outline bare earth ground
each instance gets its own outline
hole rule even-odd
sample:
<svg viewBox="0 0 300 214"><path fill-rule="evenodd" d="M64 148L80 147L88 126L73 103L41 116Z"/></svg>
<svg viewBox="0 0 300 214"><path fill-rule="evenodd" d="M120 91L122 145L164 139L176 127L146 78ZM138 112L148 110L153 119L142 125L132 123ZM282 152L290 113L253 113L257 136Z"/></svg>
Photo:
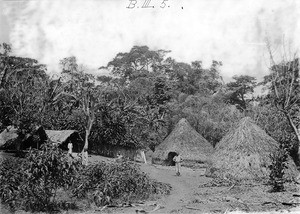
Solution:
<svg viewBox="0 0 300 214"><path fill-rule="evenodd" d="M170 195L154 198L143 203L128 207L113 208L105 207L100 208L96 207L86 211L66 211L65 213L89 214L92 213L239 213L243 212L278 213L300 213L300 207L294 207L298 201L300 206L300 197L294 197L293 194L299 194L300 186L286 185L287 192L277 193L267 193L270 187L263 185L251 185L218 187L203 187L213 180L204 176L205 168L193 169L182 167L182 176L175 176L175 171L173 167L162 166L149 164L139 164L142 171L148 174L151 178L161 182L170 184L172 188ZM115 160L98 156L92 156L89 161L105 161L110 162Z"/></svg>
<svg viewBox="0 0 300 214"><path fill-rule="evenodd" d="M101 213L187 213L229 213L253 212L280 213L300 213L300 207L295 207L295 202L300 204L300 197L293 197L293 194L299 194L300 187L293 185L286 185L287 192L277 193L268 193L270 187L265 185L250 185L222 187L202 187L212 181L212 179L204 176L205 168L193 169L182 167L182 172L180 177L176 176L174 167L163 166L159 165L145 164L139 164L142 171L148 174L151 178L161 182L170 184L172 188L170 195L164 196L158 199L146 202L140 206L114 209L112 208L106 208L100 211L94 211ZM113 159L107 159L98 156L94 156L89 160L93 161L102 160L110 161ZM286 205L281 204L286 202Z"/></svg>

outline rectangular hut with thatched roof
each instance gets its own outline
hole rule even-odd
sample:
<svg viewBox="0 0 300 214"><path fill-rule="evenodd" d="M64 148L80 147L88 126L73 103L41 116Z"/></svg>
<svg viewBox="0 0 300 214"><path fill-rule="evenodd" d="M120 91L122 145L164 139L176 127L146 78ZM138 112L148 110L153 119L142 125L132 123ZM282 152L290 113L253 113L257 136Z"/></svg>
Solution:
<svg viewBox="0 0 300 214"><path fill-rule="evenodd" d="M0 134L0 148L4 148L7 143L7 146L11 142L17 139L18 135L17 133L17 129L16 128L12 126L9 126L5 128Z"/></svg>
<svg viewBox="0 0 300 214"><path fill-rule="evenodd" d="M64 150L68 150L68 144L70 141L73 145L73 152L77 152L77 153L81 152L84 146L84 142L80 135L79 136L79 132L75 130L45 130L46 133L50 141L55 144L58 144L60 148Z"/></svg>
<svg viewBox="0 0 300 214"><path fill-rule="evenodd" d="M195 163L206 163L209 157L213 152L213 146L203 137L189 124L187 120L183 118L176 125L173 131L169 135L161 144L156 147L153 155L153 159L152 159L154 163L161 163L167 165L174 165L173 158L175 155L180 154L184 161L182 165L189 165Z"/></svg>
<svg viewBox="0 0 300 214"><path fill-rule="evenodd" d="M244 118L225 136L222 139L216 146L215 152L212 156L210 165L207 170L206 175L209 176L223 178L233 178L237 180L259 180L268 178L270 172L269 167L271 164L271 160L270 155L279 149L279 143L272 138L262 129L258 126L248 117ZM289 156L288 167L285 174L287 178L292 178L298 174L294 161Z"/></svg>
<svg viewBox="0 0 300 214"><path fill-rule="evenodd" d="M18 133L18 129L14 127L10 126L9 125L0 135L0 148L6 150L10 150L14 151L25 150L31 148L35 148L39 149L41 145L47 141L47 137L45 131L42 126L36 126L31 132L26 134Z"/></svg>

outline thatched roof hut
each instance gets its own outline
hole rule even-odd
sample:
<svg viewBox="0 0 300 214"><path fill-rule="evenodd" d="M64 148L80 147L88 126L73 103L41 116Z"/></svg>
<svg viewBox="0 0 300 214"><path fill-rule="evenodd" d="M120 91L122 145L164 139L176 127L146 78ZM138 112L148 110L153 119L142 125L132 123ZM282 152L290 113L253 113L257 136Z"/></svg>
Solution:
<svg viewBox="0 0 300 214"><path fill-rule="evenodd" d="M208 158L213 152L213 146L204 138L189 124L187 120L183 118L180 120L171 133L161 144L157 146L153 155L153 161L156 162L162 161L166 161L168 165L172 165L172 160L175 154L181 153L180 154L185 161L185 162L189 161L193 161L201 163L202 162L206 162Z"/></svg>
<svg viewBox="0 0 300 214"><path fill-rule="evenodd" d="M82 148L83 150L84 143L83 139L80 136L77 130L45 130L46 133L48 137L51 142L59 145L59 147L65 150L69 149L68 148L67 146L70 141L73 145L73 151L76 152L81 152Z"/></svg>
<svg viewBox="0 0 300 214"><path fill-rule="evenodd" d="M25 150L31 148L33 148L40 149L41 145L47 142L48 138L46 134L45 129L41 126L36 126L36 128L30 133L26 134L25 138L20 142L20 147L17 149Z"/></svg>
<svg viewBox="0 0 300 214"><path fill-rule="evenodd" d="M278 150L279 144L262 129L258 126L248 117L244 118L216 145L216 149L212 157L210 166L207 170L207 175L210 176L226 177L228 176L237 179L254 179L265 178L269 176L269 171L268 167L271 163L270 154ZM289 157L288 169L286 172L288 178L297 174L297 170L293 161Z"/></svg>
<svg viewBox="0 0 300 214"><path fill-rule="evenodd" d="M25 150L29 148L40 148L41 145L47 141L47 137L45 133L45 131L42 126L36 126L31 132L26 134L18 133L18 129L14 127L10 126L8 126L0 135L0 147L1 149L10 150Z"/></svg>
<svg viewBox="0 0 300 214"><path fill-rule="evenodd" d="M5 144L11 142L9 141L13 141L16 140L18 136L17 131L17 129L16 128L12 126L9 126L3 130L0 134L0 148L4 146Z"/></svg>

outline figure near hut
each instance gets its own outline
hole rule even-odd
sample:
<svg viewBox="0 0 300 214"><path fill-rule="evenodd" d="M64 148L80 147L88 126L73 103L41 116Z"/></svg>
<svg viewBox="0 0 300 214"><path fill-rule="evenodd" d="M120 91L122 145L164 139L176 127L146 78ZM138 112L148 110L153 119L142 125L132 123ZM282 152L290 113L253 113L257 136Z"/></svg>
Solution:
<svg viewBox="0 0 300 214"><path fill-rule="evenodd" d="M180 176L181 162L184 160L182 159L180 154L179 154L175 156L174 156L173 160L175 163L175 168L177 177L178 176Z"/></svg>
<svg viewBox="0 0 300 214"><path fill-rule="evenodd" d="M73 158L72 149L73 151L73 145L70 141L68 144L68 155Z"/></svg>

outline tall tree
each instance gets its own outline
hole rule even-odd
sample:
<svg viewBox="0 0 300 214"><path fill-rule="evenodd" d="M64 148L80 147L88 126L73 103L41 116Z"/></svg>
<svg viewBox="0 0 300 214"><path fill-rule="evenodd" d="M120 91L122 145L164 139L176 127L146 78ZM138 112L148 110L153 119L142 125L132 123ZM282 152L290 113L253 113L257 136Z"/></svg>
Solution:
<svg viewBox="0 0 300 214"><path fill-rule="evenodd" d="M213 60L210 68L209 69L205 69L203 74L203 78L202 78L206 83L204 86L207 88L209 93L212 94L217 92L224 83L223 80L222 76L221 76L219 71L221 66L223 66L223 65L222 61L219 61ZM202 83L203 85L203 80Z"/></svg>
<svg viewBox="0 0 300 214"><path fill-rule="evenodd" d="M1 95L0 104L1 112L5 112L0 115L6 118L1 118L7 126L9 124L7 123L16 125L22 133L31 131L31 128L36 125L40 125L40 118L42 110L42 106L44 105L43 93L46 89L46 83L49 79L49 77L46 73L46 67L43 65L38 63L38 61L33 59L13 56L10 55L10 46L4 44L3 47L4 51L0 53L1 60L0 64L1 68L0 77L1 82L0 97Z"/></svg>
<svg viewBox="0 0 300 214"><path fill-rule="evenodd" d="M85 117L85 125L84 123L85 131L85 139L84 150L88 150L89 142L89 137L93 124L95 120L95 114L102 100L102 94L101 85L95 86L95 79L93 75L85 73L83 67L78 65L75 57L68 57L60 61L62 68L62 73L64 76L63 81L65 81L66 85L64 88L64 95L70 98L71 109L80 109L83 113Z"/></svg>
<svg viewBox="0 0 300 214"><path fill-rule="evenodd" d="M219 88L223 85L223 81L219 71L220 66L222 66L222 62L213 60L210 68L206 69L202 68L202 61L193 61L191 65L186 63L178 62L173 59L169 57L164 62L169 66L165 66L165 70L170 80L173 80L174 82L175 89L183 93L188 94L194 94L199 93L203 95L211 95L219 90Z"/></svg>
<svg viewBox="0 0 300 214"><path fill-rule="evenodd" d="M113 74L121 78L124 82L133 80L139 77L146 76L150 72L154 72L160 69L162 60L164 56L168 51L161 50L155 51L151 50L146 46L134 46L129 52L125 53L118 53L114 59L108 63L106 67L100 67L105 68L111 70L112 74Z"/></svg>
<svg viewBox="0 0 300 214"><path fill-rule="evenodd" d="M270 58L270 74L264 77L264 84L269 84L269 91L268 98L272 101L276 108L284 114L297 137L298 143L298 147L300 144L300 94L299 63L299 59L295 53L289 60L285 53L283 55L280 62L275 61L274 53L272 52L270 44L267 44L267 46Z"/></svg>
<svg viewBox="0 0 300 214"><path fill-rule="evenodd" d="M228 90L226 99L228 103L232 104L237 106L237 108L243 111L246 110L247 106L247 100L250 100L249 95L254 92L254 89L257 83L256 82L256 78L248 75L242 75L238 76L234 76L233 79L236 81L230 82L226 84Z"/></svg>
<svg viewBox="0 0 300 214"><path fill-rule="evenodd" d="M171 64L164 60L165 56L168 51L162 50L151 50L146 46L135 46L127 53L118 53L114 59L110 62L109 62L105 68L110 70L112 74L121 81L116 81L116 79L111 80L119 90L122 99L126 106L129 105L135 122L137 124L141 124L138 126L133 126L127 129L128 133L133 133L130 135L137 139L141 139L146 144L150 137L153 138L160 138L153 133L159 133L161 128L163 127L163 121L168 111L166 103L171 99L171 95L170 91L172 87L168 78L167 71ZM128 122L128 124L132 124L132 121Z"/></svg>

